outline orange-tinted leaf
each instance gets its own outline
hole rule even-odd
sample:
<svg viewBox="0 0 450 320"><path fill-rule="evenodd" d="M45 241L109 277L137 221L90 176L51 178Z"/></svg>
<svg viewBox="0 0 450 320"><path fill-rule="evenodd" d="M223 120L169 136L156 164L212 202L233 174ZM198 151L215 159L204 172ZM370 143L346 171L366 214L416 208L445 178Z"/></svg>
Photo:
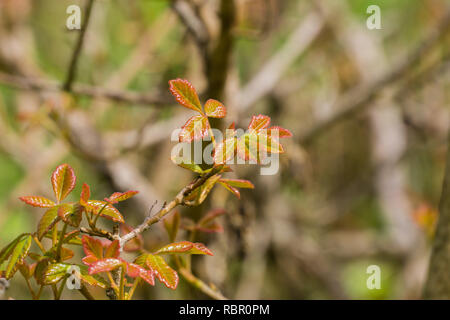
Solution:
<svg viewBox="0 0 450 320"><path fill-rule="evenodd" d="M81 221L82 217L82 206L76 203L67 203L59 205L58 210L58 216L66 223L74 227L78 227Z"/></svg>
<svg viewBox="0 0 450 320"><path fill-rule="evenodd" d="M90 188L85 182L82 187L82 190L80 198L80 204L82 205L86 205L90 197Z"/></svg>
<svg viewBox="0 0 450 320"><path fill-rule="evenodd" d="M87 256L91 255L99 259L103 259L103 247L101 241L95 238L85 235L83 235L82 239L83 249L86 255Z"/></svg>
<svg viewBox="0 0 450 320"><path fill-rule="evenodd" d="M71 259L74 255L74 252L71 250L67 248L62 247L61 250L61 260L64 261Z"/></svg>
<svg viewBox="0 0 450 320"><path fill-rule="evenodd" d="M221 176L217 174L207 179L204 184L192 191L189 195L185 197L185 201L184 204L189 205L196 206L202 203L206 198L216 183L220 178Z"/></svg>
<svg viewBox="0 0 450 320"><path fill-rule="evenodd" d="M254 133L248 133L241 136L237 141L236 147L237 149L237 155L242 159L247 161L249 160L253 162L257 163L259 158L258 146L258 136L257 134L253 132Z"/></svg>
<svg viewBox="0 0 450 320"><path fill-rule="evenodd" d="M214 151L214 163L217 164L224 164L229 162L234 158L236 151L236 139L237 138L234 137L226 139L225 140L217 144L217 145Z"/></svg>
<svg viewBox="0 0 450 320"><path fill-rule="evenodd" d="M226 109L225 107L222 103L218 101L213 99L209 99L205 104L205 112L208 117L217 118L224 118L226 115Z"/></svg>
<svg viewBox="0 0 450 320"><path fill-rule="evenodd" d="M55 206L47 210L41 218L38 225L38 238L41 239L56 223L59 220L58 213L59 206Z"/></svg>
<svg viewBox="0 0 450 320"><path fill-rule="evenodd" d="M37 264L35 263L34 263L30 265L23 261L21 265L20 263L19 270L20 272L24 278L29 279L34 275L35 268Z"/></svg>
<svg viewBox="0 0 450 320"><path fill-rule="evenodd" d="M25 196L23 197L19 197L20 200L30 205L35 207L48 208L55 206L55 203L51 200L44 197L36 196Z"/></svg>
<svg viewBox="0 0 450 320"><path fill-rule="evenodd" d="M125 243L124 246L123 250L127 252L131 252L136 251L142 249L143 243L143 239L141 234L139 234L131 240ZM125 224L121 224L120 227L121 235L124 236L133 230L134 229Z"/></svg>
<svg viewBox="0 0 450 320"><path fill-rule="evenodd" d="M100 276L96 274L94 275L89 275L89 271L88 267L81 265L75 265L79 268L80 272L81 273L77 274L81 280L83 282L90 285L99 287L105 289L109 286L109 283L104 279ZM75 268L74 271L76 270Z"/></svg>
<svg viewBox="0 0 450 320"><path fill-rule="evenodd" d="M84 257L83 256L82 261L83 263L88 266L94 263L95 261L96 263L99 259L93 255L88 255Z"/></svg>
<svg viewBox="0 0 450 320"><path fill-rule="evenodd" d="M88 203L88 211L90 208L95 215L100 214L101 217L107 218L116 222L123 223L124 223L124 220L122 216L118 210L113 206L107 202L98 200L89 200Z"/></svg>
<svg viewBox="0 0 450 320"><path fill-rule="evenodd" d="M106 272L111 271L119 267L125 266L125 263L121 260L113 258L107 258L105 259L99 260L93 263L89 266L89 272L88 272L90 275L102 272Z"/></svg>
<svg viewBox="0 0 450 320"><path fill-rule="evenodd" d="M164 220L164 225L169 237L170 241L175 241L178 231L180 224L180 215L178 211L176 211L169 217L165 219Z"/></svg>
<svg viewBox="0 0 450 320"><path fill-rule="evenodd" d="M207 233L218 232L222 232L223 230L222 226L213 220L227 212L223 209L214 209L209 212L197 222L196 230L203 232L209 232Z"/></svg>
<svg viewBox="0 0 450 320"><path fill-rule="evenodd" d="M174 96L178 102L181 105L196 111L203 113L199 99L195 89L187 80L179 79L169 81L170 86L169 90Z"/></svg>
<svg viewBox="0 0 450 320"><path fill-rule="evenodd" d="M259 140L260 144L267 152L268 153L283 153L284 151L282 146L274 137L261 134L259 134Z"/></svg>
<svg viewBox="0 0 450 320"><path fill-rule="evenodd" d="M194 243L187 241L183 241L181 242L173 243L165 246L161 248L153 254L174 254L179 253L192 254L213 255L212 252L201 243Z"/></svg>
<svg viewBox="0 0 450 320"><path fill-rule="evenodd" d="M271 126L267 131L267 135L272 136L277 136L280 138L285 138L292 137L292 133L287 129L283 128L279 126Z"/></svg>
<svg viewBox="0 0 450 320"><path fill-rule="evenodd" d="M120 253L119 248L120 250L119 240L115 240L110 243L110 244L106 249L104 257L107 258L116 258L118 257Z"/></svg>
<svg viewBox="0 0 450 320"><path fill-rule="evenodd" d="M109 198L105 198L104 200L113 204L116 203L127 200L128 199L132 197L138 193L138 191L128 191L123 193L119 192L116 192L112 194Z"/></svg>
<svg viewBox="0 0 450 320"><path fill-rule="evenodd" d="M146 254L146 264L149 269L153 271L157 278L169 288L172 289L176 289L179 280L177 272L170 267L161 256L150 254Z"/></svg>
<svg viewBox="0 0 450 320"><path fill-rule="evenodd" d="M218 182L234 195L239 199L240 199L240 192L237 188L233 187L226 183L220 181Z"/></svg>
<svg viewBox="0 0 450 320"><path fill-rule="evenodd" d="M56 168L52 175L51 180L54 192L58 203L64 199L71 192L75 186L76 181L76 177L72 168L67 164L62 164Z"/></svg>
<svg viewBox="0 0 450 320"><path fill-rule="evenodd" d="M225 179L223 178L219 180L221 181L220 182L228 183L227 184L233 187L240 188L248 188L253 189L254 187L254 186L250 181L241 179Z"/></svg>
<svg viewBox="0 0 450 320"><path fill-rule="evenodd" d="M194 140L199 140L208 135L210 127L208 120L205 116L201 115L196 115L189 118L182 128L179 134L179 142L190 142Z"/></svg>
<svg viewBox="0 0 450 320"><path fill-rule="evenodd" d="M251 131L256 131L256 132L262 129L264 129L268 127L270 123L270 117L260 114L261 115L253 116L249 125L248 128Z"/></svg>

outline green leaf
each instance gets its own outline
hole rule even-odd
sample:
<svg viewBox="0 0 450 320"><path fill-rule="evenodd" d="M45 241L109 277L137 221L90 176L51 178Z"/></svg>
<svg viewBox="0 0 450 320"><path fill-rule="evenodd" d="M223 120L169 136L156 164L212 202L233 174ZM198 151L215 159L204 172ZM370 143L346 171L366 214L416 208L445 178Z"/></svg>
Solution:
<svg viewBox="0 0 450 320"><path fill-rule="evenodd" d="M187 108L203 113L199 99L195 89L187 80L179 79L169 81L170 86L169 90L174 96L178 103Z"/></svg>
<svg viewBox="0 0 450 320"><path fill-rule="evenodd" d="M189 195L185 197L185 203L183 204L194 206L196 206L202 203L206 198L214 186L216 182L220 179L221 176L216 174L206 180L204 184L192 191Z"/></svg>
<svg viewBox="0 0 450 320"><path fill-rule="evenodd" d="M26 257L31 246L32 238L31 234L26 234L17 242L13 249L11 253L10 258L5 271L5 275L7 279L11 278L17 270L19 263L20 265L25 257Z"/></svg>
<svg viewBox="0 0 450 320"><path fill-rule="evenodd" d="M87 257L88 256L92 255L98 259L103 259L103 246L100 240L97 239L86 235L83 235L82 240L83 249Z"/></svg>
<svg viewBox="0 0 450 320"><path fill-rule="evenodd" d="M4 247L0 253L0 266L2 265L4 261L5 261L9 258L13 251L16 245L26 234L24 233L15 238L14 240L5 247Z"/></svg>
<svg viewBox="0 0 450 320"><path fill-rule="evenodd" d="M161 256L150 254L146 254L146 264L149 269L153 271L157 278L169 288L172 289L176 289L179 281L178 275L176 271L169 266Z"/></svg>
<svg viewBox="0 0 450 320"><path fill-rule="evenodd" d="M218 101L213 99L209 99L205 104L205 112L208 117L217 118L223 118L225 117L227 112L225 107L222 103Z"/></svg>
<svg viewBox="0 0 450 320"><path fill-rule="evenodd" d="M72 168L67 164L62 164L56 168L52 175L51 180L56 199L58 203L64 199L74 189L76 181L76 177Z"/></svg>
<svg viewBox="0 0 450 320"><path fill-rule="evenodd" d="M90 275L88 270L90 269L86 266L82 265L75 265L80 268L80 274L78 274L78 275L83 282L90 285L99 287L105 289L109 287L109 283L103 278L100 276L96 274L94 275Z"/></svg>
<svg viewBox="0 0 450 320"><path fill-rule="evenodd" d="M220 179L220 182L224 182L233 187L240 188L248 188L253 189L254 187L254 186L250 181L241 179Z"/></svg>
<svg viewBox="0 0 450 320"><path fill-rule="evenodd" d="M182 128L179 134L179 142L189 142L199 140L208 135L210 127L207 117L200 115L196 115L189 118Z"/></svg>
<svg viewBox="0 0 450 320"><path fill-rule="evenodd" d="M161 248L154 253L155 254L175 254L179 253L190 254L213 255L213 253L201 243L194 243L187 241L181 241L183 242L172 243Z"/></svg>
<svg viewBox="0 0 450 320"><path fill-rule="evenodd" d="M41 218L38 225L38 236L39 240L58 222L59 218L58 216L58 212L59 206L55 206L47 210Z"/></svg>
<svg viewBox="0 0 450 320"><path fill-rule="evenodd" d="M51 200L44 197L38 196L22 196L24 197L19 197L19 199L27 204L28 204L35 207L48 208L55 206L55 203Z"/></svg>
<svg viewBox="0 0 450 320"><path fill-rule="evenodd" d="M115 240L110 243L110 244L106 249L104 257L107 258L116 258L118 257L120 253L119 248L120 250L119 240Z"/></svg>
<svg viewBox="0 0 450 320"><path fill-rule="evenodd" d="M58 282L62 279L67 276L69 276L68 272L67 272L71 265L70 264L62 263L54 263L56 264L51 264L47 266L43 272L42 277L42 283L45 285L49 285L54 284Z"/></svg>

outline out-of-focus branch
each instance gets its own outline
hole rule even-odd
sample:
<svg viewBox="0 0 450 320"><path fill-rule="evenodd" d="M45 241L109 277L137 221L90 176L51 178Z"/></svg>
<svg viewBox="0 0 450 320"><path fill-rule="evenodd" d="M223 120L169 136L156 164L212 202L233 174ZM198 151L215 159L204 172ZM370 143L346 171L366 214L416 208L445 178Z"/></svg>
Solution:
<svg viewBox="0 0 450 320"><path fill-rule="evenodd" d="M437 45L442 38L450 32L450 9L445 15L438 25L418 46L412 53L400 59L397 64L384 74L377 79L366 85L366 84L356 87L345 94L338 100L332 110L337 110L325 119L320 121L308 130L299 136L298 141L301 143L309 143L322 133L341 121L350 117L366 108L373 99L379 95L383 89L393 84L401 79Z"/></svg>
<svg viewBox="0 0 450 320"><path fill-rule="evenodd" d="M88 0L85 11L84 22L81 28L74 51L73 51L68 71L66 79L63 86L64 90L71 92L72 84L76 76L78 62L80 56L84 41L87 28L89 24L92 9L94 0Z"/></svg>
<svg viewBox="0 0 450 320"><path fill-rule="evenodd" d="M72 93L79 95L95 98L101 98L130 104L141 105L147 105L160 106L171 102L169 95L155 94L143 94L131 91L107 89L99 87L80 84L73 84L71 90ZM13 75L2 72L0 72L0 83L9 86L23 90L42 92L58 92L62 90L60 83L36 78Z"/></svg>
<svg viewBox="0 0 450 320"><path fill-rule="evenodd" d="M245 86L240 92L237 99L239 111L244 111L272 90L289 67L297 58L305 52L319 35L324 25L323 18L318 14L313 12L308 15L297 27L292 33L284 45L261 69Z"/></svg>
<svg viewBox="0 0 450 320"><path fill-rule="evenodd" d="M184 268L180 268L179 271L180 273L186 281L199 290L208 296L214 299L219 300L227 300L227 299L220 291L216 290L213 289L201 280L194 276L191 272Z"/></svg>

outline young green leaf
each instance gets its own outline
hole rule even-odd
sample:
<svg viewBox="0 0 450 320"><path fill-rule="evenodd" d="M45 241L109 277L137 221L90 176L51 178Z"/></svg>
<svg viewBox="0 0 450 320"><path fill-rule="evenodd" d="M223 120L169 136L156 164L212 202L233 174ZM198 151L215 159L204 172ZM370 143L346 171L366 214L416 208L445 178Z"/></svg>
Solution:
<svg viewBox="0 0 450 320"><path fill-rule="evenodd" d="M18 242L27 234L23 233L25 234L22 234L17 237L10 243L0 251L0 266L2 265L4 261L5 261L9 258Z"/></svg>
<svg viewBox="0 0 450 320"><path fill-rule="evenodd" d="M19 199L27 204L28 204L35 207L48 208L55 206L55 203L51 200L44 197L36 196L22 196L24 197L19 197Z"/></svg>
<svg viewBox="0 0 450 320"><path fill-rule="evenodd" d="M206 198L216 183L220 178L221 176L216 174L206 180L204 184L201 186L192 191L189 195L185 197L185 201L184 204L194 206L196 206L202 203Z"/></svg>
<svg viewBox="0 0 450 320"><path fill-rule="evenodd" d="M44 235L59 221L58 212L59 206L55 206L47 210L41 218L38 225L38 229L37 231L39 240L41 240Z"/></svg>
<svg viewBox="0 0 450 320"><path fill-rule="evenodd" d="M161 256L150 254L146 254L146 264L149 269L153 271L157 278L169 288L175 290L178 284L179 280L177 272L170 267Z"/></svg>
<svg viewBox="0 0 450 320"><path fill-rule="evenodd" d="M77 274L83 283L90 285L99 287L105 289L109 287L109 283L104 279L100 276L96 274L94 275L90 275L89 273L89 269L87 266L81 265L75 265L79 268L80 272Z"/></svg>
<svg viewBox="0 0 450 320"><path fill-rule="evenodd" d="M56 168L52 175L51 180L56 199L58 203L64 199L74 189L76 181L76 177L72 168L67 164L62 164Z"/></svg>
<svg viewBox="0 0 450 320"><path fill-rule="evenodd" d="M230 185L224 182L220 181L219 182L219 183L234 195L239 199L240 199L240 192L237 188L233 187Z"/></svg>
<svg viewBox="0 0 450 320"><path fill-rule="evenodd" d="M103 259L103 246L100 240L97 239L86 235L85 234L82 238L82 242L84 253L85 251L86 256L93 256L97 258L98 259Z"/></svg>
<svg viewBox="0 0 450 320"><path fill-rule="evenodd" d="M207 117L200 115L196 115L189 118L182 128L179 134L179 142L190 142L194 140L199 140L208 135L210 127Z"/></svg>
<svg viewBox="0 0 450 320"><path fill-rule="evenodd" d="M179 79L169 81L170 86L169 90L174 96L178 103L185 107L203 113L199 99L195 89L187 80Z"/></svg>
<svg viewBox="0 0 450 320"><path fill-rule="evenodd" d="M225 107L222 103L218 101L213 99L209 99L205 104L205 112L208 117L217 118L224 118L226 115L226 109Z"/></svg>
<svg viewBox="0 0 450 320"><path fill-rule="evenodd" d="M70 264L62 263L54 263L56 264L51 264L47 266L43 272L41 279L42 283L45 285L49 285L58 283L58 282L64 278L64 277L69 276L68 272L67 272L71 265Z"/></svg>
<svg viewBox="0 0 450 320"><path fill-rule="evenodd" d="M223 178L219 180L221 181L220 182L228 183L227 184L233 187L240 188L248 188L253 189L254 187L254 186L250 181L241 179L227 179Z"/></svg>

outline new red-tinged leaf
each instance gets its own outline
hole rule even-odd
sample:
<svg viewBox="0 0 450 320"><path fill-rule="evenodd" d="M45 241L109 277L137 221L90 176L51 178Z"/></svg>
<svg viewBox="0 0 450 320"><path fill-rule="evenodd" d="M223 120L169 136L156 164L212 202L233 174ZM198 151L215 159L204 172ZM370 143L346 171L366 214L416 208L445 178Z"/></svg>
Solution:
<svg viewBox="0 0 450 320"><path fill-rule="evenodd" d="M139 265L132 263L128 263L127 268L127 273L129 277L135 278L139 277L151 285L155 284L153 271L151 270L146 269L143 267Z"/></svg>
<svg viewBox="0 0 450 320"><path fill-rule="evenodd" d="M98 259L103 259L103 246L100 240L97 239L86 235L83 235L82 240L83 249L86 255L87 256L91 255L97 258Z"/></svg>
<svg viewBox="0 0 450 320"><path fill-rule="evenodd" d="M212 252L201 243L194 243L187 241L181 241L183 242L172 243L161 248L154 253L155 254L178 254L176 253L192 254L213 255Z"/></svg>
<svg viewBox="0 0 450 320"><path fill-rule="evenodd" d="M157 278L169 288L172 289L176 289L177 285L178 285L179 279L177 272L169 266L161 256L150 254L146 254L146 264L149 269L153 271Z"/></svg>
<svg viewBox="0 0 450 320"><path fill-rule="evenodd" d="M51 200L44 197L36 196L26 196L22 197L19 197L19 199L27 204L28 204L35 207L48 208L55 206L55 203Z"/></svg>
<svg viewBox="0 0 450 320"><path fill-rule="evenodd" d="M169 90L174 96L178 103L187 108L203 113L199 99L195 89L187 80L179 79L169 81L170 86Z"/></svg>
<svg viewBox="0 0 450 320"><path fill-rule="evenodd" d="M82 206L76 203L66 203L58 206L58 217L60 218L66 223L74 227L78 227L81 221L82 217Z"/></svg>
<svg viewBox="0 0 450 320"><path fill-rule="evenodd" d="M89 273L90 275L102 272L108 272L113 270L119 267L126 266L124 262L122 260L114 258L104 258L106 259L99 260L93 263L89 266Z"/></svg>
<svg viewBox="0 0 450 320"><path fill-rule="evenodd" d="M208 117L217 118L223 118L225 117L227 112L225 107L222 103L218 101L213 99L209 99L205 104L205 112Z"/></svg>
<svg viewBox="0 0 450 320"><path fill-rule="evenodd" d="M74 172L72 168L67 164L62 164L56 168L52 175L51 180L56 199L58 203L64 199L74 189L76 181L76 177Z"/></svg>
<svg viewBox="0 0 450 320"><path fill-rule="evenodd" d="M126 192L116 192L112 194L109 198L105 198L104 200L110 203L114 204L119 202L124 201L132 197L138 193L138 191L128 191Z"/></svg>
<svg viewBox="0 0 450 320"><path fill-rule="evenodd" d="M115 240L110 243L110 244L106 249L104 256L106 258L115 258L119 257L120 251L120 247L119 240Z"/></svg>
<svg viewBox="0 0 450 320"><path fill-rule="evenodd" d="M90 188L85 182L82 187L82 190L80 198L80 204L84 206L86 205L90 198Z"/></svg>
<svg viewBox="0 0 450 320"><path fill-rule="evenodd" d="M219 183L229 191L235 196L239 199L240 199L240 192L237 188L233 187L228 184L224 182L219 181Z"/></svg>
<svg viewBox="0 0 450 320"><path fill-rule="evenodd" d="M189 118L182 128L179 134L179 142L190 142L194 140L199 140L208 135L210 127L207 117L200 115L196 115Z"/></svg>
<svg viewBox="0 0 450 320"><path fill-rule="evenodd" d="M109 283L104 279L100 276L96 274L94 275L90 275L89 272L89 268L83 265L75 265L79 268L80 272L77 274L83 283L93 286L96 286L105 289L109 287ZM76 269L74 269L74 272L76 272Z"/></svg>
<svg viewBox="0 0 450 320"><path fill-rule="evenodd" d="M279 126L271 126L267 131L267 135L269 136L273 136L281 138L285 138L292 137L292 133L287 129L283 128Z"/></svg>

